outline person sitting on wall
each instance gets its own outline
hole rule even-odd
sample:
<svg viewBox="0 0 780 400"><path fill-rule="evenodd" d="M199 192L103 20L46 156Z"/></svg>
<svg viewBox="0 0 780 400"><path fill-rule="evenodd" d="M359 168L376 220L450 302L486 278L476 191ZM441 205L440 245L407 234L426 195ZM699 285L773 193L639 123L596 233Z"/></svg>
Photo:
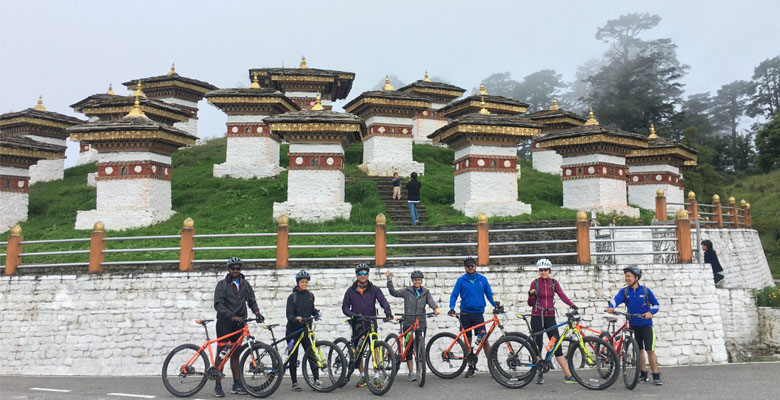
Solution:
<svg viewBox="0 0 780 400"><path fill-rule="evenodd" d="M703 240L701 243L701 247L704 252L704 263L711 264L714 280L716 287L721 288L725 286L725 281L723 273L723 269L719 261L716 253L710 240Z"/></svg>
<svg viewBox="0 0 780 400"><path fill-rule="evenodd" d="M641 270L636 266L630 266L623 269L625 280L627 286L620 290L610 304L606 311L612 314L616 307L622 303L626 303L627 313L634 314L641 314L643 318L632 317L628 319L630 328L634 333L640 353L640 382L648 382L648 377L645 360L649 360L652 371L654 385L662 385L655 350L655 333L652 318L660 309L660 305L652 291L645 286L639 284L642 274Z"/></svg>

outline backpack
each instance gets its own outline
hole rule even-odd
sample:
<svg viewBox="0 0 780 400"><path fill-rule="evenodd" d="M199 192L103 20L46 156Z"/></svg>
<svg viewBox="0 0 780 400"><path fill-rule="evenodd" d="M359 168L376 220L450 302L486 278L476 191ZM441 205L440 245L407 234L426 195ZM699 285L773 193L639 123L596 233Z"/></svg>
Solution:
<svg viewBox="0 0 780 400"><path fill-rule="evenodd" d="M643 295L644 305L647 305L649 309L651 307L650 306L648 298L648 290L646 286L645 285L641 285L643 290ZM628 286L627 286L623 288L624 296L625 300L626 298L626 304L629 304L627 303L628 295Z"/></svg>

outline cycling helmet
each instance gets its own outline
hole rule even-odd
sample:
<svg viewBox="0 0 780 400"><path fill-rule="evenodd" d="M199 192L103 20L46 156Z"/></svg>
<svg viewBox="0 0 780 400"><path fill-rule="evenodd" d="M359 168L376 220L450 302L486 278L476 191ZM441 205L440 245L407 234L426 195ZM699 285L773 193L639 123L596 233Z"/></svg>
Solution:
<svg viewBox="0 0 780 400"><path fill-rule="evenodd" d="M634 264L623 269L623 273L630 272L637 278L638 281L641 278L642 274L641 270L636 266Z"/></svg>
<svg viewBox="0 0 780 400"><path fill-rule="evenodd" d="M356 274L361 271L369 271L370 269L370 267L365 263L359 263L355 268L355 272Z"/></svg>
<svg viewBox="0 0 780 400"><path fill-rule="evenodd" d="M417 270L416 270L411 273L411 279L415 279L418 278L423 279L424 277L424 275L421 271Z"/></svg>
<svg viewBox="0 0 780 400"><path fill-rule="evenodd" d="M226 263L228 268L229 268L234 265L242 265L243 263L241 259L237 257L232 257Z"/></svg>
<svg viewBox="0 0 780 400"><path fill-rule="evenodd" d="M304 270L301 270L295 275L296 283L300 281L302 279L311 280L311 277L309 273Z"/></svg>
<svg viewBox="0 0 780 400"><path fill-rule="evenodd" d="M464 261L464 267L466 267L472 265L476 266L478 264L476 259L475 259L472 257L467 257Z"/></svg>
<svg viewBox="0 0 780 400"><path fill-rule="evenodd" d="M552 264L550 260L546 258L540 258L536 263L537 268L540 269L552 269Z"/></svg>

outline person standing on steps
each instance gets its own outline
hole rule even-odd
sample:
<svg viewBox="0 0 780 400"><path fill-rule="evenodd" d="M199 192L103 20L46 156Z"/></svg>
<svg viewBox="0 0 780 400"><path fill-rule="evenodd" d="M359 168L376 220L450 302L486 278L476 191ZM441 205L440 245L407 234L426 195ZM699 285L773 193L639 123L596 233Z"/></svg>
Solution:
<svg viewBox="0 0 780 400"><path fill-rule="evenodd" d="M405 187L407 191L407 200L410 211L410 215L413 227L417 225L419 221L419 218L417 210L417 206L420 201L420 195L421 183L417 180L417 176L418 176L416 172L412 172L410 176L412 178L407 183Z"/></svg>
<svg viewBox="0 0 780 400"><path fill-rule="evenodd" d="M394 172L393 179L393 190L392 199L395 200L400 200L401 198L401 180L399 175L398 172Z"/></svg>

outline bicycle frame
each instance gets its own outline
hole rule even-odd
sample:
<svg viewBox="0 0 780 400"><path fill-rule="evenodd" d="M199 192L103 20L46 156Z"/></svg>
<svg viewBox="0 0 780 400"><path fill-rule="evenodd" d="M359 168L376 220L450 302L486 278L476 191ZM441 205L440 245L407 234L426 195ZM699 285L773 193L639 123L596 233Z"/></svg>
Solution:
<svg viewBox="0 0 780 400"><path fill-rule="evenodd" d="M244 326L239 330L230 333L221 337L210 340L208 337L208 330L205 324L203 324L204 328L206 331L206 343L202 345L199 349L181 368L185 368L197 360L201 352L208 348L208 353L210 365L214 366L221 372L225 365L231 358L237 349L242 347L243 340L247 338L253 339L252 338L249 333L247 321L251 321L254 319L248 319L244 321ZM217 343L221 340L228 338L238 333L241 333L237 341L233 344L224 358L220 361L219 365L216 365L214 355L210 344ZM200 324L200 320L195 322Z"/></svg>
<svg viewBox="0 0 780 400"><path fill-rule="evenodd" d="M406 330L402 332L399 336L398 340L400 340L407 335L409 334L413 335L410 338L402 348L400 355L401 359L405 359L408 352L410 351L416 337L416 332L421 329L419 322L419 317L415 317L415 322Z"/></svg>
<svg viewBox="0 0 780 400"><path fill-rule="evenodd" d="M583 351L587 362L589 365L593 365L595 362L591 353L585 345L583 338L584 336L581 331L579 321L576 324L572 323L572 319L567 312L567 321L559 323L551 327L535 333L531 331L530 326L526 317L521 315L531 332L530 339L542 335L559 327L566 325L566 327L560 337L544 358L545 361L550 362L555 353L565 339L569 336L573 334L577 339L578 344ZM540 358L542 355L542 351L546 346L538 349ZM553 339L549 339L548 346L552 340ZM531 344L535 346L535 341Z"/></svg>
<svg viewBox="0 0 780 400"><path fill-rule="evenodd" d="M287 355L283 363L285 367L289 366L291 360L292 354L296 352L304 337L308 337L311 343L317 364L320 369L324 366L324 359L318 346L317 348L316 336L309 323L310 322L306 322L304 327L296 330L278 340L275 339L272 327L265 326L271 332L272 340L271 347L277 347L279 343L287 343L287 341L297 336L297 339L293 347Z"/></svg>
<svg viewBox="0 0 780 400"><path fill-rule="evenodd" d="M498 318L497 314L493 314L493 318L487 321L471 327L466 329L461 329L457 336L450 345L445 351L450 352L457 342L459 338L463 337L464 342L469 350L473 352L474 354L478 354L482 350L491 334L497 326L503 331L503 327L500 322ZM487 325L487 324L491 324L491 325L484 338L479 345L475 351L473 351L472 347L468 340L467 332L474 330Z"/></svg>
<svg viewBox="0 0 780 400"><path fill-rule="evenodd" d="M366 342L370 342L369 347L371 354L375 354L375 341L380 340L379 335L376 329L376 321L378 317L373 316L355 315L356 318L367 320L370 324L363 331L351 339L359 338L365 336L359 345L355 350L355 359L365 351L366 346ZM376 363L376 357L372 357L374 369L378 367Z"/></svg>

